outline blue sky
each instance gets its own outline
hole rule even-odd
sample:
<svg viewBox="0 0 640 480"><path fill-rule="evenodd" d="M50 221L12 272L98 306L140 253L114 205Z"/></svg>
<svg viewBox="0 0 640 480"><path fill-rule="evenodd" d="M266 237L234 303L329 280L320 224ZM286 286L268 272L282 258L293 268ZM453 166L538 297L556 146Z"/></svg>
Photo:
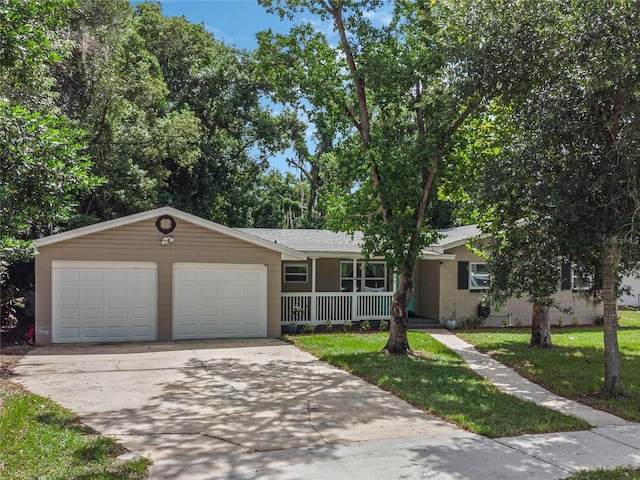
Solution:
<svg viewBox="0 0 640 480"><path fill-rule="evenodd" d="M216 38L223 41L227 44L241 49L252 50L257 47L255 33L270 28L276 32L287 33L291 24L285 21L281 21L278 16L270 14L254 0L161 0L163 14L168 17L183 16L193 23L203 24L207 30L213 33ZM292 150L276 155L269 160L272 167L281 170L289 170L286 160L286 156L293 156ZM134 5L143 0L129 0Z"/></svg>
<svg viewBox="0 0 640 480"><path fill-rule="evenodd" d="M291 23L281 21L276 15L268 14L265 9L254 0L161 0L164 15L169 17L178 16L184 16L193 23L202 23L208 31L212 32L217 38L233 46L249 50L253 50L257 45L255 34L260 31L270 28L278 32L287 32ZM142 0L130 0L134 6Z"/></svg>

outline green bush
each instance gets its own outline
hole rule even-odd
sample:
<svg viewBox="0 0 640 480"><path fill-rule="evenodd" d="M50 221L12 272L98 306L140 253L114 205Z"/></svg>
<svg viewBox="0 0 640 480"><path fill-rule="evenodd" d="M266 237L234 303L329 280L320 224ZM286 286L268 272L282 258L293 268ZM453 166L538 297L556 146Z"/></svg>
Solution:
<svg viewBox="0 0 640 480"><path fill-rule="evenodd" d="M484 322L485 322L486 318L475 315L470 316L462 319L461 324L463 328L476 329L483 326Z"/></svg>

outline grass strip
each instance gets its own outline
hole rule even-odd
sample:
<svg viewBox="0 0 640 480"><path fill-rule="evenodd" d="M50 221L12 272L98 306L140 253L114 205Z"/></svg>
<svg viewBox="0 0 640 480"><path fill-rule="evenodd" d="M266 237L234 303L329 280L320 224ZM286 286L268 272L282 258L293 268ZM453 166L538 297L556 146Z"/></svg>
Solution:
<svg viewBox="0 0 640 480"><path fill-rule="evenodd" d="M77 479L136 480L145 478L150 461L144 457L124 462L116 459L117 455L127 452L112 439L98 435L80 422L74 414L52 402L37 395L16 389L7 389L5 383L5 388L0 388L0 478L8 480L36 479L48 480Z"/></svg>
<svg viewBox="0 0 640 480"><path fill-rule="evenodd" d="M597 469L579 472L574 474L569 477L565 480L640 480L640 470L630 467L623 467L610 470L602 469Z"/></svg>
<svg viewBox="0 0 640 480"><path fill-rule="evenodd" d="M599 394L604 382L604 347L602 326L552 328L552 340L554 347L550 349L529 348L530 329L482 329L457 332L458 336L476 346L478 350L487 353L502 363L511 367L523 376L561 396L572 399L632 421L640 422L640 328L640 313L631 311L621 311L618 338L621 360L621 378L624 396L612 398Z"/></svg>
<svg viewBox="0 0 640 480"><path fill-rule="evenodd" d="M381 352L389 333L363 334L320 334L290 337L296 345L322 359L390 392L416 406L473 432L492 438L533 433L544 433L584 429L590 427L587 423L575 417L565 415L503 393L488 381L469 369L465 362L456 354L427 334L409 331L409 342L416 355L410 356L389 355Z"/></svg>

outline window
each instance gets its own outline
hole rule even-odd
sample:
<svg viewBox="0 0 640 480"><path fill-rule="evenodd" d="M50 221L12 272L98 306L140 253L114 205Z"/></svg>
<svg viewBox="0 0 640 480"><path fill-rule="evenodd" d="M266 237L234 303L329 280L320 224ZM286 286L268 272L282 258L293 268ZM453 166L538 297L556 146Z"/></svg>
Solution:
<svg viewBox="0 0 640 480"><path fill-rule="evenodd" d="M576 291L581 290L590 290L592 285L592 275L588 272L586 268L577 265L573 265L572 268L571 282L572 290Z"/></svg>
<svg viewBox="0 0 640 480"><path fill-rule="evenodd" d="M308 264L285 264L283 269L284 281L286 283L308 283Z"/></svg>
<svg viewBox="0 0 640 480"><path fill-rule="evenodd" d="M474 291L479 290L484 290L489 288L490 284L490 275L487 269L486 264L482 263L471 263L469 273L470 271L470 290Z"/></svg>
<svg viewBox="0 0 640 480"><path fill-rule="evenodd" d="M357 261L357 275L354 275L353 268L353 261L343 261L340 266L341 278L341 291L346 292L353 292L354 280L356 283L356 291L387 291L387 270L385 262L373 262Z"/></svg>

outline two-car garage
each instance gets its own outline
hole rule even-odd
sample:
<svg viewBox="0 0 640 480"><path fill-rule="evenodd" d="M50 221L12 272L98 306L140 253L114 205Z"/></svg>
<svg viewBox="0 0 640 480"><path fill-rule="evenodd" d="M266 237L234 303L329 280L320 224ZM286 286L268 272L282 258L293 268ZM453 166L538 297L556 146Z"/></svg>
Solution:
<svg viewBox="0 0 640 480"><path fill-rule="evenodd" d="M217 338L276 337L280 336L280 291L281 259L301 254L286 248L170 208L160 209L47 237L39 241L36 263L36 343L156 341ZM170 230L159 221L170 216Z"/></svg>

